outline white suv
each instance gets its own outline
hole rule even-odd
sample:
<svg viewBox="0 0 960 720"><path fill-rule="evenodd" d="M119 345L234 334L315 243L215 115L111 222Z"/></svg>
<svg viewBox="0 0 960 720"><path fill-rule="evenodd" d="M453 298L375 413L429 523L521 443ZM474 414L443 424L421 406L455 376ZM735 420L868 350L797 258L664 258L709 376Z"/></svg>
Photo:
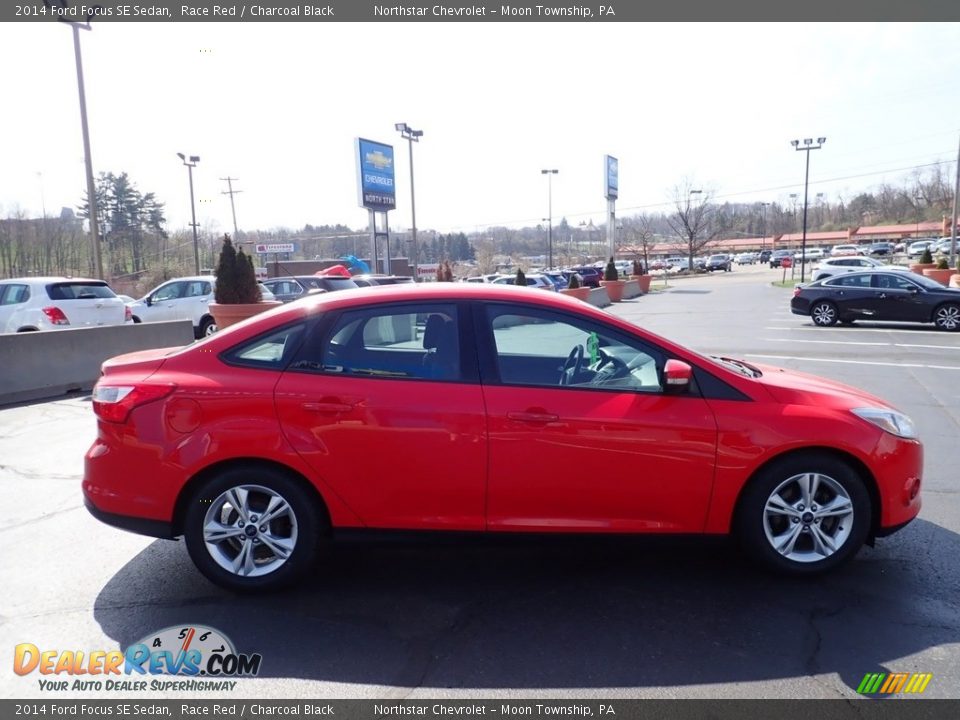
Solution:
<svg viewBox="0 0 960 720"><path fill-rule="evenodd" d="M104 280L58 277L33 277L0 280L0 333L9 333L124 324L131 316L122 302Z"/></svg>
<svg viewBox="0 0 960 720"><path fill-rule="evenodd" d="M127 304L134 323L165 321L187 319L193 323L195 336L199 338L213 334L217 329L215 321L208 308L209 303L214 301L215 275L200 275L173 279L158 286L141 299ZM259 285L263 300L274 300L274 294L260 282Z"/></svg>
<svg viewBox="0 0 960 720"><path fill-rule="evenodd" d="M863 256L855 256L853 257L836 257L823 260L819 265L814 267L812 280L816 281L842 273L881 268L885 270L900 270L909 272L908 268L901 266L887 264L875 259Z"/></svg>
<svg viewBox="0 0 960 720"><path fill-rule="evenodd" d="M213 299L215 277L211 275L176 278L159 285L142 298L128 305L135 323L166 321L188 319L193 323L195 336L199 338L217 331L215 321L209 312L208 305Z"/></svg>

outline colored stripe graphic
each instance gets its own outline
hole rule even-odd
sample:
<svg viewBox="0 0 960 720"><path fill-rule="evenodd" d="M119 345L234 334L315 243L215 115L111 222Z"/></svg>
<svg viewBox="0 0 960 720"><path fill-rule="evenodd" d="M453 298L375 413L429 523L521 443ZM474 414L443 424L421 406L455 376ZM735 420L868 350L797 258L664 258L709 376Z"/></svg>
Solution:
<svg viewBox="0 0 960 720"><path fill-rule="evenodd" d="M858 694L870 694L879 693L883 694L908 693L923 693L932 678L932 673L894 673L890 674L882 673L867 673L863 678L857 689Z"/></svg>

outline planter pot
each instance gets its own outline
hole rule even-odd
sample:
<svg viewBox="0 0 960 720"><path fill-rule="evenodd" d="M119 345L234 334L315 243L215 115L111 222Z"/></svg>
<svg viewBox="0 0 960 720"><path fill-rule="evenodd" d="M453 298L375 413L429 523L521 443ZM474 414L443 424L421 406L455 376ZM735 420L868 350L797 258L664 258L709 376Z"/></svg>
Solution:
<svg viewBox="0 0 960 720"><path fill-rule="evenodd" d="M649 294L652 276L648 275L642 275L640 276L636 276L635 278L639 284L640 288L642 294Z"/></svg>
<svg viewBox="0 0 960 720"><path fill-rule="evenodd" d="M935 269L936 265L935 263L915 263L910 265L910 270L917 274L923 275L926 269Z"/></svg>
<svg viewBox="0 0 960 720"><path fill-rule="evenodd" d="M600 282L601 287L605 287L607 290L608 296L611 302L622 302L624 289L625 281L621 280L610 281L602 280Z"/></svg>
<svg viewBox="0 0 960 720"><path fill-rule="evenodd" d="M923 275L932 279L946 286L950 280L951 276L956 273L956 269L924 269Z"/></svg>
<svg viewBox="0 0 960 720"><path fill-rule="evenodd" d="M561 293L567 295L574 297L579 300L583 301L587 301L589 297L591 288L587 287L580 287L576 288L567 288L559 290Z"/></svg>
<svg viewBox="0 0 960 720"><path fill-rule="evenodd" d="M282 305L281 301L263 301L258 303L248 304L228 304L224 305L211 302L208 307L216 322L218 331L262 312Z"/></svg>

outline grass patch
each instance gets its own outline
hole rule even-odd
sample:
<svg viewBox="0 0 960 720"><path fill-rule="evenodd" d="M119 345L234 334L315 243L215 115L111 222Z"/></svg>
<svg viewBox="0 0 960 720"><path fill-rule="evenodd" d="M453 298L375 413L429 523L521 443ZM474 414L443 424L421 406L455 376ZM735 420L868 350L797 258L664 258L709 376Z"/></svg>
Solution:
<svg viewBox="0 0 960 720"><path fill-rule="evenodd" d="M775 281L771 283L772 286L777 287L793 289L795 286L801 283L797 280L791 280L787 280L779 281Z"/></svg>

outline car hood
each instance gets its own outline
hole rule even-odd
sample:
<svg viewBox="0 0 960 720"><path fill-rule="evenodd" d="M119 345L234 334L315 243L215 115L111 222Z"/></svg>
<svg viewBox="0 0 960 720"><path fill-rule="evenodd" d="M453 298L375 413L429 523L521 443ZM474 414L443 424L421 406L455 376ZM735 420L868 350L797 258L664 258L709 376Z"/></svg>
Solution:
<svg viewBox="0 0 960 720"><path fill-rule="evenodd" d="M769 365L752 364L762 372L762 377L755 380L768 390L775 400L784 404L821 405L846 409L861 407L872 407L893 408L889 403L863 390L838 382L814 375Z"/></svg>

